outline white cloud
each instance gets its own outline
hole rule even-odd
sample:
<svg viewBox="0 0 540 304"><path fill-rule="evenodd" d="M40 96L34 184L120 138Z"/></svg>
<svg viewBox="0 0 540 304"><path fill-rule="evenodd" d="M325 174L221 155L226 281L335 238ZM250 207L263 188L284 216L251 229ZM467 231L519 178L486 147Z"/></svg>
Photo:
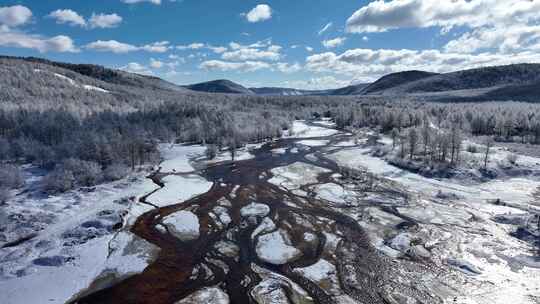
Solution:
<svg viewBox="0 0 540 304"><path fill-rule="evenodd" d="M32 14L31 10L24 6L18 5L13 6L5 7L0 7L0 25L4 25L10 27L15 27L23 25L27 23L31 20Z"/></svg>
<svg viewBox="0 0 540 304"><path fill-rule="evenodd" d="M180 45L176 46L176 49L181 50L194 50L207 49L217 54L221 54L227 51L227 48L222 46L213 46L209 44L201 43L192 43L188 45Z"/></svg>
<svg viewBox="0 0 540 304"><path fill-rule="evenodd" d="M394 0L388 1L378 0L372 2L356 11L347 21L346 31L355 33L374 32L381 32L397 28L416 27L422 28L435 26L442 27L444 32L455 26L466 26L473 28L489 25L497 25L536 22L540 21L540 1L522 0L456 0L450 1L428 0Z"/></svg>
<svg viewBox="0 0 540 304"><path fill-rule="evenodd" d="M270 6L266 4L261 4L259 5L258 5L246 14L245 15L246 18L248 22L254 23L263 21L271 19L272 15L272 10Z"/></svg>
<svg viewBox="0 0 540 304"><path fill-rule="evenodd" d="M201 43L192 43L188 45L182 45L176 46L176 49L181 50L194 50L201 49L205 47L205 44Z"/></svg>
<svg viewBox="0 0 540 304"><path fill-rule="evenodd" d="M48 38L37 35L31 35L23 33L11 31L7 29L2 29L0 32L0 46L20 48L33 49L42 53L49 52L77 52L79 51L71 38L63 35L56 36L51 38Z"/></svg>
<svg viewBox="0 0 540 304"><path fill-rule="evenodd" d="M302 68L302 66L298 63L290 64L282 62L276 64L276 68L280 71L284 73L292 73L300 71Z"/></svg>
<svg viewBox="0 0 540 304"><path fill-rule="evenodd" d="M154 42L154 43L141 46L137 46L125 43L119 42L115 40L111 40L105 41L99 40L94 42L93 42L86 45L85 48L101 52L110 52L114 53L119 54L127 53L137 51L144 51L154 53L164 53L170 49L169 43L168 41Z"/></svg>
<svg viewBox="0 0 540 304"><path fill-rule="evenodd" d="M111 40L105 41L99 40L94 42L93 42L86 45L86 48L89 49L101 52L110 52L118 54L126 53L136 51L140 48L133 45L120 42L115 40Z"/></svg>
<svg viewBox="0 0 540 304"><path fill-rule="evenodd" d="M161 42L156 42L139 47L139 49L145 51L155 53L162 53L166 52L171 48L168 41L159 41Z"/></svg>
<svg viewBox="0 0 540 304"><path fill-rule="evenodd" d="M116 27L123 21L122 17L116 14L92 14L91 18L89 19L89 23L91 28L112 28Z"/></svg>
<svg viewBox="0 0 540 304"><path fill-rule="evenodd" d="M246 46L238 44L239 43L231 42L229 45L232 50L222 54L222 59L227 60L237 61L258 60L263 60L276 61L281 58L281 53L282 47L277 45L273 45L269 39L265 41L260 41L250 45Z"/></svg>
<svg viewBox="0 0 540 304"><path fill-rule="evenodd" d="M9 27L22 26L30 21L32 17L32 12L26 7L19 5L8 7L0 7L0 46L8 47L32 49L42 53L49 52L77 52L79 51L70 37L64 35L60 35L49 38L38 35L29 34L15 30Z"/></svg>
<svg viewBox="0 0 540 304"><path fill-rule="evenodd" d="M212 46L208 46L206 47L212 51L217 54L221 54L227 51L227 48L222 46L218 46L216 47Z"/></svg>
<svg viewBox="0 0 540 304"><path fill-rule="evenodd" d="M147 75L153 75L153 72L147 67L136 62L131 62L124 66L119 69L126 71L127 72L140 74Z"/></svg>
<svg viewBox="0 0 540 304"><path fill-rule="evenodd" d="M55 19L57 24L68 24L74 26L78 26L85 27L87 23L85 19L80 15L76 12L70 9L59 9L52 12L47 17Z"/></svg>
<svg viewBox="0 0 540 304"><path fill-rule="evenodd" d="M333 89L340 88L347 86L351 84L350 80L345 80L337 78L333 76L323 76L319 77L313 77L307 80L302 80L284 81L282 85L285 87L289 87L298 89L315 90Z"/></svg>
<svg viewBox="0 0 540 304"><path fill-rule="evenodd" d="M443 52L438 50L424 50L420 51L403 49L399 50L382 49L378 50L364 49L352 49L340 54L336 54L332 52L311 55L306 58L305 68L310 71L322 73L330 73L342 76L375 79L385 74L407 70L423 70L435 72L447 72L478 67L527 62L540 62L540 53L533 51L526 51L515 53L511 56L499 53L464 54Z"/></svg>
<svg viewBox="0 0 540 304"><path fill-rule="evenodd" d="M362 40L366 42L370 40L369 39L367 36L363 36L362 39Z"/></svg>
<svg viewBox="0 0 540 304"><path fill-rule="evenodd" d="M331 28L333 25L333 23L331 22L329 23L327 23L320 31L319 29L318 35L321 35Z"/></svg>
<svg viewBox="0 0 540 304"><path fill-rule="evenodd" d="M157 69L162 68L164 65L165 64L161 61L157 60L153 58L150 58L150 67Z"/></svg>
<svg viewBox="0 0 540 304"><path fill-rule="evenodd" d="M312 47L308 46L306 46L306 51L311 52L313 52L314 49Z"/></svg>
<svg viewBox="0 0 540 304"><path fill-rule="evenodd" d="M205 61L201 63L199 67L202 69L210 70L229 71L234 71L251 72L256 71L262 69L266 69L271 68L271 65L265 62L256 61L236 62L229 62L217 60L208 60L210 61Z"/></svg>
<svg viewBox="0 0 540 304"><path fill-rule="evenodd" d="M462 26L466 31L456 38L451 40L440 50L409 51L403 50L393 52L409 53L409 58L396 58L397 64L371 61L365 69L371 69L395 71L401 69L423 68L427 70L446 71L470 68L480 66L524 62L538 62L538 56L534 53L540 51L540 0L455 0L449 1L427 0L396 0L386 1L378 0L370 3L356 11L347 21L346 31L354 33L382 32L400 28L416 28L439 27L443 35L455 27ZM327 54L323 56L342 70L354 70L358 67L351 67L351 63L344 54L332 57ZM321 67L322 61L318 60L323 58L312 57L312 65ZM385 54L389 50L377 50L373 56ZM426 62L422 58L431 58L432 63Z"/></svg>
<svg viewBox="0 0 540 304"><path fill-rule="evenodd" d="M97 14L93 13L87 23L84 17L80 15L76 12L70 9L60 9L50 13L47 17L55 19L57 24L68 24L73 26L77 26L93 28L111 28L116 27L123 21L122 17L116 14L102 14L104 13Z"/></svg>
<svg viewBox="0 0 540 304"><path fill-rule="evenodd" d="M161 0L120 0L124 3L131 4L141 3L144 2L148 2L154 4L159 5L161 4Z"/></svg>
<svg viewBox="0 0 540 304"><path fill-rule="evenodd" d="M344 37L338 37L336 38L322 41L323 46L327 48L334 48L343 45L346 40L346 38Z"/></svg>
<svg viewBox="0 0 540 304"><path fill-rule="evenodd" d="M495 49L503 53L511 53L526 50L536 50L540 49L540 25L533 25L529 26L520 24L518 25L511 25L503 27L482 27L466 33L454 40L449 41L443 48L448 52L473 53L477 51L483 51Z"/></svg>

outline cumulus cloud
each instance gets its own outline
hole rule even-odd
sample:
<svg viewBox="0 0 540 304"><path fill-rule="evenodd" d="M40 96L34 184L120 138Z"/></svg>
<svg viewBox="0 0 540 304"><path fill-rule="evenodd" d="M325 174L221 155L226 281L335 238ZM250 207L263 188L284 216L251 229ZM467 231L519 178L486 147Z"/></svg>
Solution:
<svg viewBox="0 0 540 304"><path fill-rule="evenodd" d="M273 61L277 61L282 57L281 53L282 47L278 45L274 45L270 39L259 41L248 45L244 45L234 42L229 43L230 50L222 53L222 59L226 60L237 61L246 61L251 60L258 61L262 60Z"/></svg>
<svg viewBox="0 0 540 304"><path fill-rule="evenodd" d="M61 35L50 38L43 37L39 35L31 35L23 33L10 31L5 29L0 31L0 46L33 49L42 53L49 52L77 52L79 51L70 37Z"/></svg>
<svg viewBox="0 0 540 304"><path fill-rule="evenodd" d="M213 46L209 46L211 45L207 46L210 50L217 54L221 54L227 51L227 48L222 46L216 46L218 47Z"/></svg>
<svg viewBox="0 0 540 304"><path fill-rule="evenodd" d="M175 47L178 50L194 50L207 49L217 54L221 54L227 51L227 48L222 46L213 46L209 44L201 43L195 42L197 43L192 43L188 45L179 45Z"/></svg>
<svg viewBox="0 0 540 304"><path fill-rule="evenodd" d="M473 28L489 25L497 25L534 22L540 20L540 1L522 0L456 0L450 1L428 0L395 0L389 1L377 0L357 10L347 21L346 30L353 33L380 32L398 28L417 27L422 28L436 26L442 27L445 31L456 26L467 26Z"/></svg>
<svg viewBox="0 0 540 304"><path fill-rule="evenodd" d="M340 46L344 44L346 40L346 38L344 37L338 37L336 38L322 41L323 46L327 48L335 48Z"/></svg>
<svg viewBox="0 0 540 304"><path fill-rule="evenodd" d="M32 14L31 10L24 6L18 5L13 6L5 7L0 7L0 25L4 25L10 27L15 27L23 25L27 23L31 20Z"/></svg>
<svg viewBox="0 0 540 304"><path fill-rule="evenodd" d="M153 72L147 67L136 62L131 62L124 66L119 69L126 71L127 72L145 75L153 75Z"/></svg>
<svg viewBox="0 0 540 304"><path fill-rule="evenodd" d="M300 89L313 90L317 90L332 89L341 88L352 84L350 80L340 79L333 76L322 76L320 77L313 77L309 79L305 80L301 80L285 81L281 84L285 87L288 87Z"/></svg>
<svg viewBox="0 0 540 304"><path fill-rule="evenodd" d="M159 41L161 42L156 42L139 47L139 49L145 51L155 53L164 53L168 51L171 48L168 41Z"/></svg>
<svg viewBox="0 0 540 304"><path fill-rule="evenodd" d="M168 41L156 42L149 44L141 46L137 46L125 43L120 42L115 40L109 40L105 41L99 40L94 42L93 42L86 45L85 48L101 52L110 52L114 53L119 54L127 53L137 51L145 51L153 53L163 53L169 50L170 46Z"/></svg>
<svg viewBox="0 0 540 304"><path fill-rule="evenodd" d="M116 27L123 21L122 17L116 14L102 14L104 13L96 14L94 12L88 21L82 16L76 12L70 9L60 9L52 12L46 17L51 18L55 20L57 24L67 24L73 26L78 26L90 28L111 28Z"/></svg>
<svg viewBox="0 0 540 304"><path fill-rule="evenodd" d="M192 43L188 45L182 45L176 46L176 49L181 50L194 50L201 49L205 47L205 44L203 43Z"/></svg>
<svg viewBox="0 0 540 304"><path fill-rule="evenodd" d="M76 12L70 9L59 9L52 12L47 17L55 19L56 23L59 24L68 24L74 26L80 26L85 27L87 23L85 19L80 15Z"/></svg>
<svg viewBox="0 0 540 304"><path fill-rule="evenodd" d="M162 61L154 59L155 58L150 58L150 67L157 69L161 68L165 65L164 64Z"/></svg>
<svg viewBox="0 0 540 304"><path fill-rule="evenodd" d="M114 14L92 14L91 18L89 19L89 23L91 28L112 28L116 27L123 21L122 17L118 15L113 13Z"/></svg>
<svg viewBox="0 0 540 304"><path fill-rule="evenodd" d="M267 60L274 61L279 60L281 56L278 49L270 48L266 50L262 50L253 48L243 48L232 51L226 52L222 54L222 59L227 60L239 61L254 60Z"/></svg>
<svg viewBox="0 0 540 304"><path fill-rule="evenodd" d="M448 52L473 53L479 51L484 51L494 49L506 54L525 50L536 50L540 49L540 25L534 25L530 26L519 24L521 25L512 25L504 27L484 27L465 33L456 39L450 41L445 45L444 49Z"/></svg>
<svg viewBox="0 0 540 304"><path fill-rule="evenodd" d="M101 39L97 41L93 42L86 45L86 48L89 49L101 52L110 52L118 54L131 52L139 50L139 48L133 45L120 42L113 40L102 41Z"/></svg>
<svg viewBox="0 0 540 304"><path fill-rule="evenodd" d="M329 23L327 23L320 31L319 29L318 35L321 35L330 29L333 25L333 23L331 22Z"/></svg>
<svg viewBox="0 0 540 304"><path fill-rule="evenodd" d="M427 70L446 71L489 65L493 65L523 62L537 62L539 56L534 53L540 51L540 1L532 0L457 0L449 1L427 0L394 0L388 1L376 0L360 8L347 20L346 31L354 33L382 32L400 28L416 28L439 27L443 35L459 25L466 31L450 41L440 50L428 50L420 51L402 50L389 52L389 50L352 50L340 55L325 53L308 59L312 63L306 65L318 69L328 64L342 71L358 70L357 61L351 60L351 53L359 53L356 59L373 57L364 69L370 69L375 72L422 68ZM407 54L406 58L401 58L400 54ZM432 62L423 60L429 57ZM383 62L392 59L396 62Z"/></svg>
<svg viewBox="0 0 540 304"><path fill-rule="evenodd" d="M246 18L248 22L253 23L259 22L271 19L272 15L272 10L270 6L266 4L260 4L255 7L245 15Z"/></svg>
<svg viewBox="0 0 540 304"><path fill-rule="evenodd" d="M438 50L410 50L406 49L396 50L382 49L378 50L364 49L352 49L339 54L331 52L316 54L307 57L305 67L308 70L321 73L331 73L342 76L369 78L373 80L385 74L406 70L416 69L444 73L464 69L487 66L527 62L540 62L540 53L533 51L525 51L513 54L513 56L497 53L464 54L455 52L451 53Z"/></svg>
<svg viewBox="0 0 540 304"><path fill-rule="evenodd" d="M32 19L32 11L26 7L19 5L14 6L6 7L0 7L0 46L9 47L32 49L42 53L49 52L77 52L79 51L70 37L64 35L60 35L49 38L39 35L28 34L12 28L21 26L27 23Z"/></svg>
<svg viewBox="0 0 540 304"><path fill-rule="evenodd" d="M210 70L229 71L234 71L251 72L263 69L267 69L271 67L271 65L265 62L257 61L235 62L229 62L218 60L208 60L210 61L205 61L201 63L199 67L202 69Z"/></svg>
<svg viewBox="0 0 540 304"><path fill-rule="evenodd" d="M275 65L277 70L278 70L284 73L292 73L300 71L302 68L302 67L299 63L289 64L284 62L280 62Z"/></svg>

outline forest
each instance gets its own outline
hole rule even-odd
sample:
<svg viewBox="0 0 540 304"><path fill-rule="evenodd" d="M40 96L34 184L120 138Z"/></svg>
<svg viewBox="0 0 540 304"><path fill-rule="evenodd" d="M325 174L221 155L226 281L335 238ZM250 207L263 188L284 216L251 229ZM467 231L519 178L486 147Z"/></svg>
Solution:
<svg viewBox="0 0 540 304"><path fill-rule="evenodd" d="M67 110L53 109L42 111L25 109L0 111L0 158L3 164L0 185L5 190L20 185L21 178L16 165L31 163L50 171L44 182L44 190L51 193L67 191L76 187L86 187L122 178L131 170L145 164L157 164L160 158L156 145L160 142L174 142L207 144L210 158L215 155L215 150L239 148L247 143L258 142L281 137L295 119L309 119L324 116L332 118L340 129L356 130L368 128L390 136L396 149L398 159L415 161L444 168L459 165L460 151L464 150L463 140L473 136L485 136L497 141L515 142L540 145L540 105L514 102L460 103L433 103L391 100L345 100L331 97L307 99L303 98L298 99L281 97L253 97L243 96L224 102L212 102L212 97L199 103L181 101L161 103L154 107L136 111L121 112L115 111L100 111L85 115ZM219 100L220 95L215 95L214 99Z"/></svg>

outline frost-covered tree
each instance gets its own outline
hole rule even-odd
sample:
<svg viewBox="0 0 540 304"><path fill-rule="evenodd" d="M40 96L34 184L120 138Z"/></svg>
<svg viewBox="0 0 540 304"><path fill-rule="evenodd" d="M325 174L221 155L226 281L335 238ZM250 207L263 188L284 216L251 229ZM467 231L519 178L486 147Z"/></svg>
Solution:
<svg viewBox="0 0 540 304"><path fill-rule="evenodd" d="M410 128L407 137L408 138L409 158L412 160L414 157L419 138L417 130L414 128Z"/></svg>

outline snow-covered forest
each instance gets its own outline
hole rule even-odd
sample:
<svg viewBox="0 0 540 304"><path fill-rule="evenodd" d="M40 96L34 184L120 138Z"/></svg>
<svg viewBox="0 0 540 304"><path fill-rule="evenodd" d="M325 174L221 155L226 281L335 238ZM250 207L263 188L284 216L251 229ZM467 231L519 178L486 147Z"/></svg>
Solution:
<svg viewBox="0 0 540 304"><path fill-rule="evenodd" d="M50 171L49 184L44 186L50 191L65 191L77 186L90 186L124 177L128 171L144 164L155 164L160 160L156 146L160 142L186 142L209 145L213 149L238 148L247 144L281 137L282 133L289 129L293 120L326 117L334 119L340 129L351 129L370 128L391 137L401 159L419 159L440 164L459 166L460 152L468 148L463 142L468 138L474 137L483 142L492 140L536 145L540 144L540 105L512 102L462 103L425 103L394 100L370 102L334 100L330 96L325 100L303 98L299 100L282 97L238 97L224 102L220 100L221 96L206 95L207 99L197 103L190 101L167 102L145 110L124 112L101 111L86 115L61 109L38 110L0 110L0 160L11 165L31 163ZM10 187L14 182L4 182L2 188Z"/></svg>

